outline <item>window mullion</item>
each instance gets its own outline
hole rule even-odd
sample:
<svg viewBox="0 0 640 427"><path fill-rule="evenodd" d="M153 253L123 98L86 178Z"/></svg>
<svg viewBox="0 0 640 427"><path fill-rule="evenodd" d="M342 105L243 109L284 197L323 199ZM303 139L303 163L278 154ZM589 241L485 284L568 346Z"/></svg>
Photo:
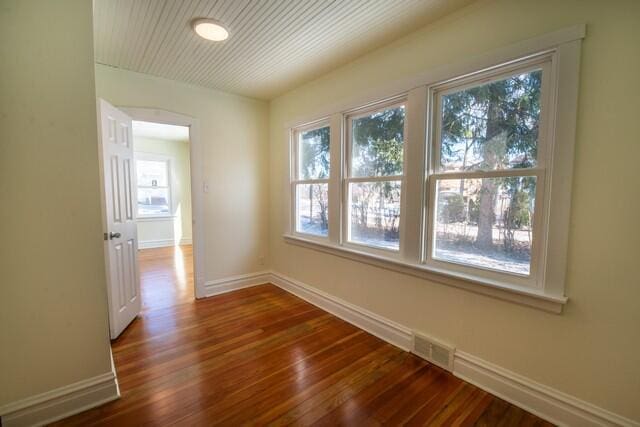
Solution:
<svg viewBox="0 0 640 427"><path fill-rule="evenodd" d="M344 173L342 169L343 160L342 156L343 152L343 116L338 113L331 115L329 122L330 130L330 174L328 182L328 199L329 205L328 210L329 232L329 241L336 244L341 243L341 201L342 197L341 184L341 180Z"/></svg>
<svg viewBox="0 0 640 427"><path fill-rule="evenodd" d="M403 187L401 191L400 236L400 250L401 258L407 262L418 263L421 257L422 236L421 229L423 214L423 187L425 160L426 122L425 124L427 92L425 86L410 90L408 95L406 113L404 151L404 176Z"/></svg>

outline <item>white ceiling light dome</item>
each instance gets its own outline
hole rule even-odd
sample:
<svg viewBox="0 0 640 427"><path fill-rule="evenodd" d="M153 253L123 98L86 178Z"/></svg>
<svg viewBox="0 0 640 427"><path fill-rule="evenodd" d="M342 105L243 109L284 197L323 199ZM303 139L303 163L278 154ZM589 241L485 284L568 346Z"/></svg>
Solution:
<svg viewBox="0 0 640 427"><path fill-rule="evenodd" d="M208 40L215 41L221 41L226 40L229 36L228 30L224 27L222 23L213 19L205 18L196 19L192 22L192 26L195 32L201 37Z"/></svg>

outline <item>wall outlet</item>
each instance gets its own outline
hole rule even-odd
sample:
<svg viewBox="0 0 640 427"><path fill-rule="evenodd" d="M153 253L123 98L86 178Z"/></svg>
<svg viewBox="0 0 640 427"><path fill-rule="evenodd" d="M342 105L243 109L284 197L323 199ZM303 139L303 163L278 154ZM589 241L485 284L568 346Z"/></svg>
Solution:
<svg viewBox="0 0 640 427"><path fill-rule="evenodd" d="M263 256L259 256L258 259L259 265L264 265L265 263L265 257Z"/></svg>

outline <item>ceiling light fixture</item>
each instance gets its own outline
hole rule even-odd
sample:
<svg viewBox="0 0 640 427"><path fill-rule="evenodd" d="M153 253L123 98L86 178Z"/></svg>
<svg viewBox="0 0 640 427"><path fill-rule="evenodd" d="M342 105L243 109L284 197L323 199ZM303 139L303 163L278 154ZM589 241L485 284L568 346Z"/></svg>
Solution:
<svg viewBox="0 0 640 427"><path fill-rule="evenodd" d="M192 26L195 32L201 37L208 40L215 41L222 41L228 38L229 34L226 28L219 22L215 20L211 19L204 18L200 18L193 21Z"/></svg>

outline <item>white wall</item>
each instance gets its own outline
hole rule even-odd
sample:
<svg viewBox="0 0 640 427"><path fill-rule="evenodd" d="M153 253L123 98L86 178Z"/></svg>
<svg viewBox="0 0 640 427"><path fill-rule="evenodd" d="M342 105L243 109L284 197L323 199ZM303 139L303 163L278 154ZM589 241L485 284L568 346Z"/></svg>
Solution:
<svg viewBox="0 0 640 427"><path fill-rule="evenodd" d="M640 1L483 0L282 96L271 102L271 138L270 253L273 269L399 323L453 344L456 348L551 387L627 417L640 421L640 282L637 268L640 251L640 229L637 224L640 201L638 195L640 147L637 134L640 63ZM288 149L284 125L399 80L532 37L577 24L587 23L587 37L583 42L567 282L568 305L560 316L292 245L283 242L289 208L286 204L288 169Z"/></svg>
<svg viewBox="0 0 640 427"><path fill-rule="evenodd" d="M35 1L3 1L0 7L0 375L0 406L96 376L111 372L106 288L101 219L93 55L92 4L86 0Z"/></svg>
<svg viewBox="0 0 640 427"><path fill-rule="evenodd" d="M259 271L267 268L268 242L268 140L269 136L268 117L268 103L243 97L132 72L96 65L96 94L117 106L142 107L168 110L197 118L200 126L200 135L204 154L203 163L204 181L209 185L209 192L204 195L206 260L205 277L206 281ZM261 257L265 257L265 265L260 264Z"/></svg>
<svg viewBox="0 0 640 427"><path fill-rule="evenodd" d="M140 248L171 246L175 244L190 244L192 240L192 225L190 160L189 141L182 141L155 139L146 137L134 136L134 148L136 159L147 154L164 156L170 160L171 200L171 217L165 218L138 218L137 227L139 244Z"/></svg>

